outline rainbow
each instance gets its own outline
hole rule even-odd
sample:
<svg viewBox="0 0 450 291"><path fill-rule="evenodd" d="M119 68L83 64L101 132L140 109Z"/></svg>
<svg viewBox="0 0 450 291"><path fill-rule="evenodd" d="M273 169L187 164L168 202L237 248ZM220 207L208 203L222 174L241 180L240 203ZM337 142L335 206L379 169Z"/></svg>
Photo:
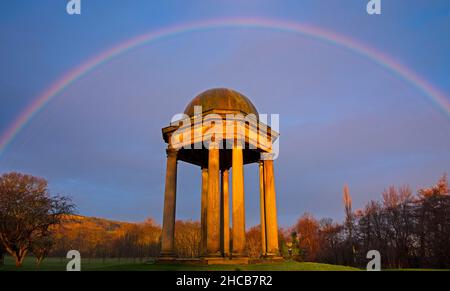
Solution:
<svg viewBox="0 0 450 291"><path fill-rule="evenodd" d="M177 25L150 32L130 39L111 48L89 59L65 74L37 97L7 128L0 136L0 157L17 135L49 102L70 85L102 64L141 45L164 38L201 30L232 27L241 27L277 30L295 33L307 36L340 46L369 59L390 71L411 84L419 90L441 111L450 118L450 100L441 92L435 88L425 80L406 67L397 62L392 58L376 50L345 36L312 25L277 20L263 19L233 19L210 20Z"/></svg>

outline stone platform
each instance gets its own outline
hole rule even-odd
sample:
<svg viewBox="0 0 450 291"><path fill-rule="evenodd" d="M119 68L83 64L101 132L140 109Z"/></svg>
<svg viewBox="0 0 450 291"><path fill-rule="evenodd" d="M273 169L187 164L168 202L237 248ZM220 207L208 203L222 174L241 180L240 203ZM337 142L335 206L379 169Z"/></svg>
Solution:
<svg viewBox="0 0 450 291"><path fill-rule="evenodd" d="M224 257L206 257L202 259L205 265L225 265L244 264L249 264L249 259L248 257L244 257L232 258L232 259Z"/></svg>
<svg viewBox="0 0 450 291"><path fill-rule="evenodd" d="M272 257L268 257L256 259L252 259L248 262L251 264L256 264L273 263L279 263L284 262L284 258L280 256L270 256Z"/></svg>
<svg viewBox="0 0 450 291"><path fill-rule="evenodd" d="M165 257L161 257L156 259L156 264L175 264L198 265L222 265L245 264L249 264L250 261L248 257L241 257L232 259L223 257L214 257L192 258L183 258Z"/></svg>
<svg viewBox="0 0 450 291"><path fill-rule="evenodd" d="M200 258L184 258L166 257L160 257L156 259L155 263L160 264L177 264L196 265L204 265L204 263L202 259Z"/></svg>

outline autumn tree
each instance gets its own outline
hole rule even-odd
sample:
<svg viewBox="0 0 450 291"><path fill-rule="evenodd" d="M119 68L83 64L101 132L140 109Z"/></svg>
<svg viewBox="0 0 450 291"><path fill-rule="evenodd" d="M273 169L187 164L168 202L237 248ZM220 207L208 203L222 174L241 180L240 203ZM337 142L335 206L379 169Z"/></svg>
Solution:
<svg viewBox="0 0 450 291"><path fill-rule="evenodd" d="M248 255L251 258L260 258L261 256L261 229L260 225L258 225L250 228L246 233L246 243Z"/></svg>
<svg viewBox="0 0 450 291"><path fill-rule="evenodd" d="M64 219L64 222L53 229L55 243L49 255L52 256L65 256L67 250L74 249L79 250L88 261L91 258L116 258L119 260L123 258L136 258L142 259L158 256L160 249L160 243L161 227L150 218L141 223L133 223L113 221L101 218L77 216L73 215Z"/></svg>
<svg viewBox="0 0 450 291"><path fill-rule="evenodd" d="M193 221L190 220L186 221L176 221L175 228L175 251L177 256L180 257L187 258L198 257L200 253L200 223L197 221Z"/></svg>
<svg viewBox="0 0 450 291"><path fill-rule="evenodd" d="M159 245L161 234L161 228L157 225L153 219L149 218L143 223L139 224L142 231L141 235L138 241L139 246L141 247L143 256L151 257L155 257L159 255L160 249Z"/></svg>
<svg viewBox="0 0 450 291"><path fill-rule="evenodd" d="M298 235L298 245L301 252L301 255L305 261L316 261L316 260L320 245L319 244L319 224L317 220L310 214L306 213L298 220L296 224L295 229Z"/></svg>
<svg viewBox="0 0 450 291"><path fill-rule="evenodd" d="M49 229L52 225L59 224L63 215L73 212L74 207L69 198L64 196L51 196L49 192L46 180L29 175L14 172L5 174L0 177L0 241L8 253L15 258L17 267L21 265L28 251L32 249L33 243L42 239L49 234Z"/></svg>

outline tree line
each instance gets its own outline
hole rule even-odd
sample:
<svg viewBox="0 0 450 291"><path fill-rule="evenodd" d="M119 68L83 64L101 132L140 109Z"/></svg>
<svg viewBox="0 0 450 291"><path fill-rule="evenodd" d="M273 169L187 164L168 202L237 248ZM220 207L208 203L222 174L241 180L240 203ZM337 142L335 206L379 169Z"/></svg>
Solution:
<svg viewBox="0 0 450 291"><path fill-rule="evenodd" d="M64 257L69 249L79 250L83 258L98 258L102 259L111 258L115 258L119 260L123 258L134 258L143 261L157 257L160 251L161 227L150 218L141 223L135 223L117 222L99 218L76 216L71 216L66 218L65 222L54 228L54 239L55 243L49 255L57 257ZM176 255L179 257L199 257L200 235L200 226L199 222L193 221L177 221L175 227L175 243Z"/></svg>
<svg viewBox="0 0 450 291"><path fill-rule="evenodd" d="M390 186L383 192L381 201L369 201L363 209L352 211L352 201L348 188L344 186L344 196L343 201L345 213L345 219L343 223L336 223L329 219L318 220L309 214L303 215L292 228L280 232L280 246L285 256L302 261L311 261L362 267L367 264L366 254L370 250L379 250L382 264L385 268L450 268L450 196L447 176L443 175L435 186L428 188L421 189L414 195L409 186L394 187Z"/></svg>

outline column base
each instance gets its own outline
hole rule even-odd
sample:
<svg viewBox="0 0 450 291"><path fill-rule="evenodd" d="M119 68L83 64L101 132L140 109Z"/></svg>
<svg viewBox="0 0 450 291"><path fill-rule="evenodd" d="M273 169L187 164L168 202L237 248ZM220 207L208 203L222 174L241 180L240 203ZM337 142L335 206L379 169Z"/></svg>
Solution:
<svg viewBox="0 0 450 291"><path fill-rule="evenodd" d="M277 253L266 253L261 256L262 260L266 261L275 262L280 262L284 261L284 258L282 257Z"/></svg>
<svg viewBox="0 0 450 291"><path fill-rule="evenodd" d="M240 264L244 265L249 264L249 260L250 261L248 257L241 257L237 258L233 257L234 258L226 257L205 257L201 259L203 261L205 265L233 265L237 264L240 265Z"/></svg>
<svg viewBox="0 0 450 291"><path fill-rule="evenodd" d="M204 264L202 259L198 258L187 258L167 257L158 257L155 262L156 264L173 265L202 265Z"/></svg>
<svg viewBox="0 0 450 291"><path fill-rule="evenodd" d="M216 251L218 252L207 252L200 257L202 258L223 258L223 255L221 251Z"/></svg>
<svg viewBox="0 0 450 291"><path fill-rule="evenodd" d="M279 256L277 252L267 252L261 255L264 257L272 257Z"/></svg>
<svg viewBox="0 0 450 291"><path fill-rule="evenodd" d="M160 258L175 258L175 256L174 252L170 251L161 251L159 257Z"/></svg>
<svg viewBox="0 0 450 291"><path fill-rule="evenodd" d="M232 252L230 255L231 258L233 259L244 258L248 258L248 255L247 254L242 252L243 253L239 252Z"/></svg>
<svg viewBox="0 0 450 291"><path fill-rule="evenodd" d="M177 263L177 258L174 256L160 256L156 258L155 263L160 264L172 264Z"/></svg>

